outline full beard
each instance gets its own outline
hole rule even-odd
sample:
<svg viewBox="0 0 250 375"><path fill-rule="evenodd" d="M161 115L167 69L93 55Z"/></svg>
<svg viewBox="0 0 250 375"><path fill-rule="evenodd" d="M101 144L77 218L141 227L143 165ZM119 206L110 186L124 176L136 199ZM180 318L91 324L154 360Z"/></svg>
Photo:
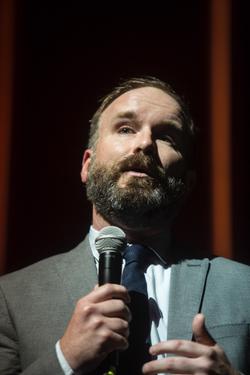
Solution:
<svg viewBox="0 0 250 375"><path fill-rule="evenodd" d="M129 156L120 162L110 166L104 165L96 161L95 156L92 159L89 170L88 179L86 185L87 197L93 203L98 214L99 214L112 225L119 225L125 228L135 229L151 228L156 226L160 226L162 221L165 223L173 219L177 213L185 195L186 189L186 185L181 177L168 176L167 171L157 164L153 157L138 153L139 154ZM132 170L146 173L144 177L133 176L129 176L121 187L119 182L126 172Z"/></svg>

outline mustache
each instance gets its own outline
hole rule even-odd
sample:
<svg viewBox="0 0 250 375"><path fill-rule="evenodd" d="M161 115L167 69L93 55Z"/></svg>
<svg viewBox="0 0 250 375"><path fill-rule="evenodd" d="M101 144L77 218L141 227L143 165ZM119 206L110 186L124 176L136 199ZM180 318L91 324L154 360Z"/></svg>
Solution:
<svg viewBox="0 0 250 375"><path fill-rule="evenodd" d="M121 173L132 170L138 172L146 173L149 177L160 180L165 180L166 178L166 173L163 167L159 165L153 156L145 155L141 153L140 153L128 156L117 164L117 173Z"/></svg>

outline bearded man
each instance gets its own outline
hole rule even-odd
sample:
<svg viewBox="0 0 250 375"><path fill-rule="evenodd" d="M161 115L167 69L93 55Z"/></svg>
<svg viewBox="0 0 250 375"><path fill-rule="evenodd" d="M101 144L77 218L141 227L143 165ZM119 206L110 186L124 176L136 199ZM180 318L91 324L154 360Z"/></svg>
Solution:
<svg viewBox="0 0 250 375"><path fill-rule="evenodd" d="M0 284L2 292L0 306L0 374L105 374L117 371L117 375L129 374L210 374L233 375L243 373L248 374L250 370L250 297L249 293L250 271L247 266L221 258L216 259L184 260L173 261L173 247L171 239L171 225L193 185L195 177L192 160L195 128L185 103L167 84L153 77L131 79L122 83L104 98L92 119L88 149L84 153L81 177L86 186L87 196L93 205L92 224L89 234L77 248L66 254L58 255L2 278ZM141 273L145 284L147 307L142 304L140 313L134 313L131 293L128 285L113 284L97 285L99 253L96 249L96 239L101 231L110 225L122 229L126 236L128 254L140 249L139 258L148 258L142 271L130 271L124 249L123 274L131 278ZM108 368L112 353L119 354L120 361L115 369ZM144 337L147 345L133 343L144 329L149 331ZM150 324L139 324L147 314Z"/></svg>

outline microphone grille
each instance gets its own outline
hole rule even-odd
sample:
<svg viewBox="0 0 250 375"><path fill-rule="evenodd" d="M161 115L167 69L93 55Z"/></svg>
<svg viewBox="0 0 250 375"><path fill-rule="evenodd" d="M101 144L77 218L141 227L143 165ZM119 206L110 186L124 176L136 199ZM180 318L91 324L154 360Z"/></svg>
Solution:
<svg viewBox="0 0 250 375"><path fill-rule="evenodd" d="M95 241L96 247L96 248L100 254L103 251L111 250L116 251L122 251L126 245L127 243L126 236L124 232L120 228L113 226L109 226L104 228L100 231L100 232Z"/></svg>

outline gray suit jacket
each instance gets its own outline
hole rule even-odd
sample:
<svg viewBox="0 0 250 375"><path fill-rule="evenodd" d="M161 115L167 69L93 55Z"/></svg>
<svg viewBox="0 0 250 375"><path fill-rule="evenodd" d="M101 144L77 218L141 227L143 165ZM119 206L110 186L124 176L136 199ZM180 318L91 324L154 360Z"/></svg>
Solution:
<svg viewBox="0 0 250 375"><path fill-rule="evenodd" d="M55 343L62 336L73 311L77 300L92 290L97 281L96 269L89 245L88 237L77 248L67 253L58 255L39 262L24 269L2 277L0 281L0 375L20 374L31 375L63 375L56 356L55 351ZM221 258L217 258L211 261L207 259L201 260L186 260L172 265L170 291L168 334L169 339L179 338L188 339L192 338L191 326L194 315L201 310L205 314L207 326L214 339L223 347L232 363L237 369L246 374L250 374L250 267Z"/></svg>

